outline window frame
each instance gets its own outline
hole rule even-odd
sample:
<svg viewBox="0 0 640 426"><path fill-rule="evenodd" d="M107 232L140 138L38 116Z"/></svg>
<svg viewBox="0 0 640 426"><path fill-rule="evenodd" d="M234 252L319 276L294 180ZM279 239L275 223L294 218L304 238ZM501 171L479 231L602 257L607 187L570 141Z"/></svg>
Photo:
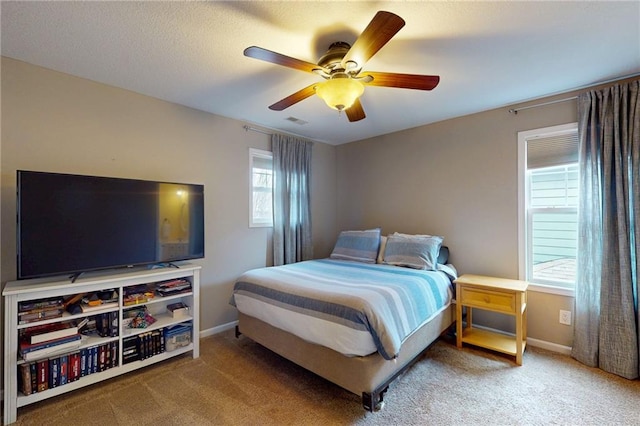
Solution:
<svg viewBox="0 0 640 426"><path fill-rule="evenodd" d="M532 255L528 249L528 235L530 215L527 208L528 204L529 184L529 180L527 177L527 142L541 137L552 137L577 132L578 128L578 123L575 122L566 124L541 128L525 131L518 132L517 158L518 182L518 247L519 279L526 280L528 275L528 265L533 261L528 257ZM552 282L547 282L543 283L529 283L529 289L534 291L573 297L575 294L575 287L563 286L558 283Z"/></svg>
<svg viewBox="0 0 640 426"><path fill-rule="evenodd" d="M271 151L268 151L254 148L250 148L249 151L249 228L258 228L273 227L273 220L272 216L269 222L256 220L254 213L254 194L256 190L253 183L254 158L258 158L267 159L273 161L273 155ZM272 189L273 187L273 181L272 182ZM273 179L273 173L271 178Z"/></svg>

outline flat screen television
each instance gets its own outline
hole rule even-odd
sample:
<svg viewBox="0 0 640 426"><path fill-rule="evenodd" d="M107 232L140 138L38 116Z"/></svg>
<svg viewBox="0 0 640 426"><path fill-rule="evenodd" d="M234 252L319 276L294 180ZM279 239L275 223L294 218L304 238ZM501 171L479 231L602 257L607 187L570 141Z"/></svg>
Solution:
<svg viewBox="0 0 640 426"><path fill-rule="evenodd" d="M17 174L17 279L23 279L68 274L72 276L89 271L168 263L204 257L204 185L175 183L19 170Z"/></svg>

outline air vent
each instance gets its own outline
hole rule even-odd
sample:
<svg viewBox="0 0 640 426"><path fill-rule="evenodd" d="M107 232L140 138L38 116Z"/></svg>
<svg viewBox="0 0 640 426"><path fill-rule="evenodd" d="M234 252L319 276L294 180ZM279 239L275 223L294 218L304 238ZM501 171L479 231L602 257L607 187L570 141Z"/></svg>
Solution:
<svg viewBox="0 0 640 426"><path fill-rule="evenodd" d="M290 121L299 125L303 125L308 124L308 122L294 117L289 117L285 119L289 121Z"/></svg>

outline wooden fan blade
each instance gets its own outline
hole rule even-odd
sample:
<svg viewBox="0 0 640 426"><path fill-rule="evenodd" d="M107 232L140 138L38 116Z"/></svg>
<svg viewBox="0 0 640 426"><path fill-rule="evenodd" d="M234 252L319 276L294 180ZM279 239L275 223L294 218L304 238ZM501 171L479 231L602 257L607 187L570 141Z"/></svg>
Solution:
<svg viewBox="0 0 640 426"><path fill-rule="evenodd" d="M315 94L315 87L319 83L315 83L308 86L279 101L269 106L269 109L277 111L281 111Z"/></svg>
<svg viewBox="0 0 640 426"><path fill-rule="evenodd" d="M354 103L350 108L346 109L346 114L350 122L358 121L364 119L366 116L363 109L359 99L356 99Z"/></svg>
<svg viewBox="0 0 640 426"><path fill-rule="evenodd" d="M413 89L424 90L431 90L438 85L440 78L439 76L408 74L404 74L380 72L371 72L367 71L361 73L358 78L370 76L374 79L368 82L363 81L364 84L370 86L378 86Z"/></svg>
<svg viewBox="0 0 640 426"><path fill-rule="evenodd" d="M244 55L252 58L261 60L283 66L307 72L312 72L319 70L327 71L318 65L281 54L255 46L251 46L244 50Z"/></svg>
<svg viewBox="0 0 640 426"><path fill-rule="evenodd" d="M342 67L345 69L361 69L368 60L377 52L405 25L405 21L398 16L392 13L384 11L379 11L358 38L344 57L342 61ZM349 63L355 63L355 65L349 65Z"/></svg>

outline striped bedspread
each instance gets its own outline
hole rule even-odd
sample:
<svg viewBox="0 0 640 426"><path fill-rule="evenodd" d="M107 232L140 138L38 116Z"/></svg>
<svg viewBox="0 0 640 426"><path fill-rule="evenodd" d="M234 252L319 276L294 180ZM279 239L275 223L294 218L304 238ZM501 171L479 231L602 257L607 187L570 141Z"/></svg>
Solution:
<svg viewBox="0 0 640 426"><path fill-rule="evenodd" d="M323 345L349 356L363 356L377 351L386 359L394 359L398 354L402 344L413 332L448 306L452 298L452 288L450 278L442 271L425 271L386 265L327 259L320 259L282 266L256 269L246 272L235 283L231 304L237 307L240 312L259 319L308 341Z"/></svg>

